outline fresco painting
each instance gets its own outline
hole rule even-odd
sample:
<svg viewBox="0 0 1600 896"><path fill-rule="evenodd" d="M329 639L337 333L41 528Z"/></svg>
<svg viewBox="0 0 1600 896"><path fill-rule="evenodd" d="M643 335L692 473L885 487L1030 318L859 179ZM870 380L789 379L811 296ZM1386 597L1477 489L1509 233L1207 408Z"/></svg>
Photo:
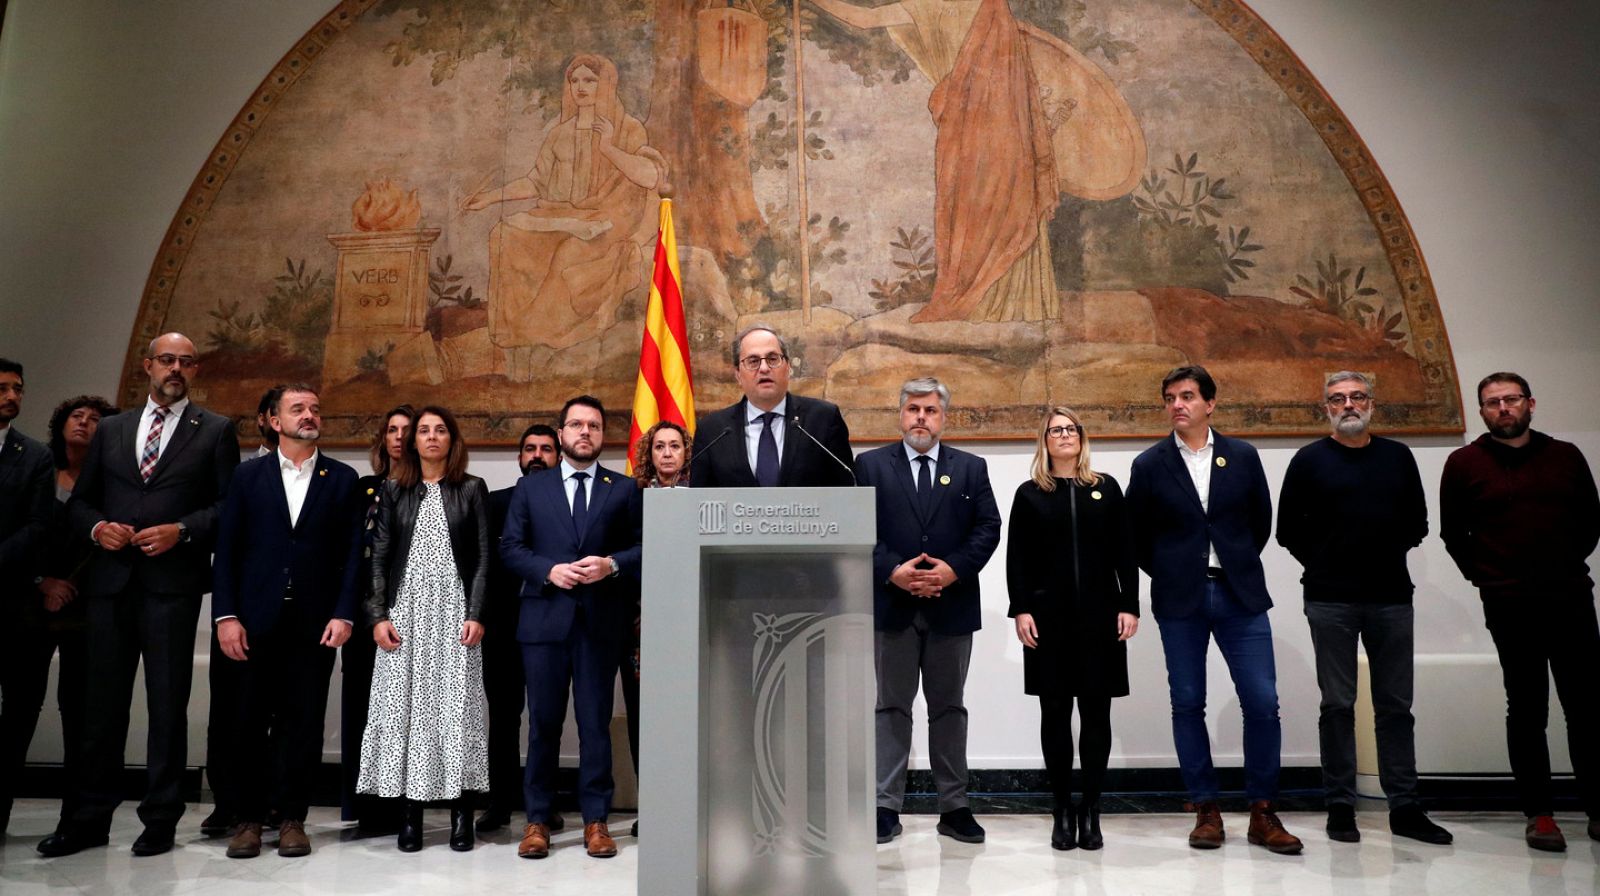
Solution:
<svg viewBox="0 0 1600 896"><path fill-rule="evenodd" d="M354 445L395 400L443 401L475 441L505 442L580 391L603 398L621 435L633 387L660 195L673 197L699 407L713 409L735 398L726 344L743 325L765 321L791 339L795 391L837 401L862 439L895 438L889 407L903 378L935 373L957 393L952 433L978 438L1029 438L1041 405L1072 404L1099 435L1147 435L1166 430L1155 383L1175 364L1205 363L1224 386L1218 428L1261 436L1323 429L1314 399L1326 371L1356 368L1375 378L1390 432L1460 432L1457 375L1421 252L1376 162L1292 52L1243 3L1228 0L635 0L346 0L288 52L219 142L176 217L153 267L130 345L122 392L132 396L143 343L167 329L193 333L203 352L202 401L251 424L257 396L274 381L306 380L323 388L329 435Z"/></svg>

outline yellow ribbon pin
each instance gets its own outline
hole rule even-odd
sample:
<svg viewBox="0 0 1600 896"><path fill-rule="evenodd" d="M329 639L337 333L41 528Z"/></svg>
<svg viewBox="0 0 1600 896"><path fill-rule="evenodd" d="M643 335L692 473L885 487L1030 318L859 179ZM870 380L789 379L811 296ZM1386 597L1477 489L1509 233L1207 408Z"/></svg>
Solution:
<svg viewBox="0 0 1600 896"><path fill-rule="evenodd" d="M1225 468L1227 465L1227 461L1225 457L1218 456L1215 460L1216 466L1220 468Z"/></svg>
<svg viewBox="0 0 1600 896"><path fill-rule="evenodd" d="M1099 490L1093 490L1090 494L1092 499L1097 500L1101 500L1103 496Z"/></svg>
<svg viewBox="0 0 1600 896"><path fill-rule="evenodd" d="M939 481L941 485L948 486L951 482L950 476L946 474L941 476Z"/></svg>

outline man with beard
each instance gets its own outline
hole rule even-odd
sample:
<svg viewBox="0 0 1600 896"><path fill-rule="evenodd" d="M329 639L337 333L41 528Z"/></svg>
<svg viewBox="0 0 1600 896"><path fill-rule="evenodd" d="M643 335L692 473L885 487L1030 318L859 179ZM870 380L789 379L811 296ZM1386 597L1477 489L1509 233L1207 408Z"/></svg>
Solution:
<svg viewBox="0 0 1600 896"><path fill-rule="evenodd" d="M71 535L99 546L84 569L81 592L86 598L89 691L85 708L84 774L76 783L78 798L53 835L40 842L37 851L50 858L106 844L113 812L120 802L132 687L142 659L147 703L147 792L138 810L145 829L132 845L135 856L153 856L171 850L176 825L185 808L181 789L188 735L187 708L193 669L194 642L202 595L211 585L211 550L216 521L240 453L232 421L194 405L188 398L190 379L200 367L193 342L178 332L152 339L142 364L150 385L145 406L104 420L96 432L68 507Z"/></svg>
<svg viewBox="0 0 1600 896"><path fill-rule="evenodd" d="M1500 657L1507 700L1506 730L1509 759L1527 823L1524 836L1530 848L1564 852L1566 841L1554 818L1547 735L1549 679L1553 676L1566 721L1570 754L1591 839L1600 840L1600 728L1596 716L1594 662L1600 654L1600 636L1587 560L1600 542L1600 499L1588 462L1576 446L1530 429L1535 403L1528 381L1514 372L1494 372L1477 386L1480 414L1489 432L1449 455L1441 481L1441 537L1462 574L1480 591L1487 626Z"/></svg>
<svg viewBox="0 0 1600 896"><path fill-rule="evenodd" d="M1371 381L1359 372L1341 371L1326 378L1324 403L1333 434L1301 449L1290 462L1280 493L1277 539L1303 566L1304 610L1310 626L1321 698L1319 730L1329 838L1341 842L1358 842L1354 708L1357 684L1357 641L1364 645L1369 661L1372 700L1375 712L1380 781L1388 800L1392 834L1435 844L1450 844L1451 834L1428 819L1418 800L1412 711L1414 644L1413 588L1405 557L1427 535L1427 510L1419 472L1410 448L1399 442L1369 434L1369 424L1375 403Z"/></svg>
<svg viewBox="0 0 1600 896"><path fill-rule="evenodd" d="M566 401L558 425L562 459L557 467L522 477L513 493L499 546L506 567L523 582L517 640L521 643L530 718L524 800L527 822L517 855L535 860L547 856L557 813L554 802L561 736L570 688L579 737L578 800L584 823L584 844L590 857L614 857L618 849L606 826L614 791L610 733L616 675L633 618L641 558L642 494L631 477L596 464L604 439L604 407L598 399L585 395Z"/></svg>
<svg viewBox="0 0 1600 896"><path fill-rule="evenodd" d="M877 543L874 550L876 703L877 843L887 843L899 834L912 732L912 707L920 681L927 705L928 747L940 814L937 832L962 842L983 843L986 831L975 821L967 800L967 711L962 700L974 633L981 625L979 574L999 544L1001 521L983 458L940 444L950 398L949 388L932 377L907 380L899 395L901 442L864 452L855 462L860 485L876 488Z"/></svg>
<svg viewBox="0 0 1600 896"><path fill-rule="evenodd" d="M278 853L286 857L306 856L312 849L304 830L311 782L319 762L329 681L336 650L350 637L357 608L363 505L357 500L356 473L350 466L322 455L315 447L321 433L320 400L310 385L286 385L268 412L268 424L278 436L276 450L240 465L230 486L217 527L212 608L216 637L226 661L240 670L229 711L232 753L224 763L239 818L226 852L230 858L253 858L261 852L263 818L269 805L280 813Z"/></svg>
<svg viewBox="0 0 1600 896"><path fill-rule="evenodd" d="M522 805L523 771L518 741L525 698L521 648L516 638L520 607L521 580L507 570L497 550L491 552L488 595L483 614L485 633L483 641L484 682L488 714L489 806L475 824L479 831L494 831L508 824L512 810ZM559 460L558 434L551 426L535 423L526 428L519 443L518 464L523 477L554 466ZM490 543L497 544L503 530L507 513L516 485L489 494ZM561 830L561 815L552 816L552 830Z"/></svg>

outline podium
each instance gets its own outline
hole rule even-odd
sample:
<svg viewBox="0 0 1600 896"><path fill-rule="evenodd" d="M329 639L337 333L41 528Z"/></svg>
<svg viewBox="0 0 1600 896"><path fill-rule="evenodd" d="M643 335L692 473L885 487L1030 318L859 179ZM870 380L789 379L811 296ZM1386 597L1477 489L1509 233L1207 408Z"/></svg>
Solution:
<svg viewBox="0 0 1600 896"><path fill-rule="evenodd" d="M782 489L658 489L645 492L642 600L639 892L675 896L757 895L857 896L876 892L872 553L876 538L874 492L867 488L790 488Z"/></svg>

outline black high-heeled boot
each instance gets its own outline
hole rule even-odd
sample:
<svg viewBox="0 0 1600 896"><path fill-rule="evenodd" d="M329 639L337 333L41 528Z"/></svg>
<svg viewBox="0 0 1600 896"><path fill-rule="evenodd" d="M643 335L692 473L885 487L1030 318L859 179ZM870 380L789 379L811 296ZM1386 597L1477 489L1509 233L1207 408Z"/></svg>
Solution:
<svg viewBox="0 0 1600 896"><path fill-rule="evenodd" d="M1051 835L1051 845L1054 850L1071 850L1077 847L1077 836L1076 829L1077 819L1075 808L1069 803L1063 807L1059 807L1053 810L1053 823Z"/></svg>
<svg viewBox="0 0 1600 896"><path fill-rule="evenodd" d="M452 851L463 852L472 850L475 844L475 825L469 798L464 795L453 804L451 811L451 832L449 844Z"/></svg>
<svg viewBox="0 0 1600 896"><path fill-rule="evenodd" d="M1100 850L1103 846L1103 840L1100 827L1100 811L1097 802L1091 804L1086 802L1078 807L1077 811L1078 845L1085 850Z"/></svg>
<svg viewBox="0 0 1600 896"><path fill-rule="evenodd" d="M423 846L423 815L424 807L421 802L406 799L403 801L401 826L397 837L397 848L403 852L419 852Z"/></svg>

